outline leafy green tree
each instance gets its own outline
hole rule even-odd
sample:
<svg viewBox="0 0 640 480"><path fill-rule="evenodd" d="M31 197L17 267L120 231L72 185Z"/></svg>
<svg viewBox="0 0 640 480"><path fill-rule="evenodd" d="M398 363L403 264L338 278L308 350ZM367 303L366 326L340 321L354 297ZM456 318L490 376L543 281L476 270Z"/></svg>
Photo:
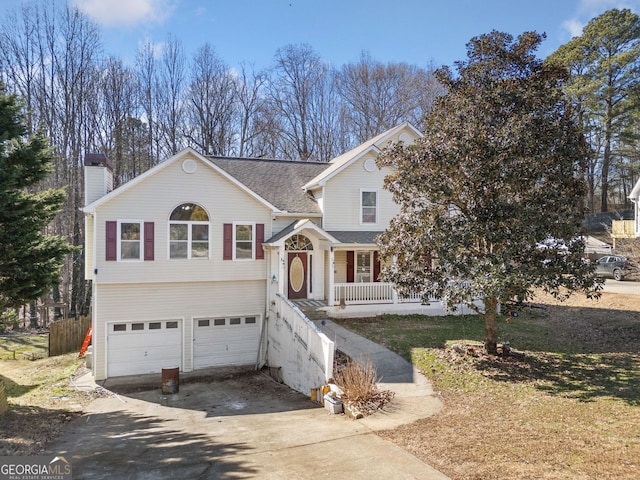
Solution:
<svg viewBox="0 0 640 480"><path fill-rule="evenodd" d="M581 36L576 37L561 47L548 58L548 62L557 62L569 68L572 74L571 81L567 83L566 90L578 107L576 112L591 140L591 145L595 153L593 160L600 161L599 173L601 178L601 211L608 211L610 169L616 153L616 144L621 144L621 134L632 122L640 107L640 17L627 9L622 10L612 9L593 19L586 25ZM596 171L592 167L591 174L592 190Z"/></svg>
<svg viewBox="0 0 640 480"><path fill-rule="evenodd" d="M584 212L583 201L585 186L578 167L588 150L560 87L568 75L565 69L543 63L533 55L544 37L534 32L523 33L516 41L508 34L495 31L472 39L468 44L467 61L456 62L458 75L454 76L447 66L436 73L448 93L437 100L434 108L426 117L425 136L413 145L393 144L381 155L380 164L396 169L384 181L402 210L379 240L383 256L396 260L382 272L385 280L395 282L401 294L421 294L425 300L431 297L441 298L449 308L463 303L485 316L485 348L492 354L497 353L496 322L500 305L530 299L535 289L541 288L559 298L579 289L590 296L596 295L601 282L594 277L591 267L582 260L584 247L579 228ZM481 307L473 303L478 299L484 300Z"/></svg>
<svg viewBox="0 0 640 480"><path fill-rule="evenodd" d="M36 191L37 184L47 176L51 169L53 160L46 138L40 133L27 138L27 129L20 111L21 107L16 97L7 95L3 86L0 82L0 312L10 307L15 308L37 298L57 281L64 256L72 250L63 238L46 235L46 229L55 215L61 210L65 197L64 189Z"/></svg>

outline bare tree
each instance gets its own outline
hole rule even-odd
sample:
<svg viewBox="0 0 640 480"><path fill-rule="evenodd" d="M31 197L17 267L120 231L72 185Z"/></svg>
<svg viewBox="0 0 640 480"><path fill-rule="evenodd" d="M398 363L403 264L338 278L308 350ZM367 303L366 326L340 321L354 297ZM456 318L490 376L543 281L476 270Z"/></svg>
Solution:
<svg viewBox="0 0 640 480"><path fill-rule="evenodd" d="M37 122L36 104L38 71L37 20L33 5L24 2L21 6L21 16L17 15L16 11L9 11L0 31L0 69L3 73L5 85L12 91L20 96L25 105L25 117L27 122L28 134L35 133Z"/></svg>
<svg viewBox="0 0 640 480"><path fill-rule="evenodd" d="M234 136L233 125L236 87L233 75L208 43L197 50L192 63L192 79L186 94L186 108L189 125L185 134L187 139L204 154L229 155L233 147Z"/></svg>
<svg viewBox="0 0 640 480"><path fill-rule="evenodd" d="M10 88L24 97L29 128L42 127L54 146L54 170L49 177L36 188L56 188L62 186L67 187L67 198L61 214L57 216L51 227L53 233L66 236L72 245L80 246L83 242L83 223L78 210L82 206L83 188L81 162L84 150L91 144L94 133L91 120L92 105L96 98L96 66L101 54L101 44L97 26L76 9L68 6L57 8L54 4L42 2L23 5L21 10L6 17L0 36L3 76L9 80ZM79 249L64 264L61 281L62 293L54 288L53 294L55 301L60 293L73 312L84 309L86 295L82 257Z"/></svg>
<svg viewBox="0 0 640 480"><path fill-rule="evenodd" d="M326 136L330 135L331 131L318 115L332 106L330 74L330 68L308 44L290 45L278 50L276 54L273 76L269 85L269 98L272 111L276 117L281 139L279 150L282 156L304 160L329 160L326 149L319 146L327 142Z"/></svg>
<svg viewBox="0 0 640 480"><path fill-rule="evenodd" d="M240 157L247 156L253 157L276 156L275 148L271 149L267 146L269 142L264 141L266 135L275 129L269 127L269 121L263 121L267 118L265 114L266 102L263 91L268 78L266 72L253 70L249 71L247 66L243 64L234 84L237 107L236 117L238 134L237 145L237 153Z"/></svg>
<svg viewBox="0 0 640 480"><path fill-rule="evenodd" d="M138 91L138 101L147 124L147 137L150 150L150 158L153 160L147 168L160 161L160 130L157 124L157 120L158 114L155 101L157 86L157 62L155 57L153 45L148 40L139 49L136 57L135 74L137 79Z"/></svg>
<svg viewBox="0 0 640 480"><path fill-rule="evenodd" d="M423 123L423 117L431 108L436 97L444 93L444 89L433 75L432 69L424 69L405 63L390 63L386 64L373 60L368 53L363 52L358 62L344 65L336 75L337 88L346 106L353 133L357 142L362 142L404 121L409 121L420 128Z"/></svg>
<svg viewBox="0 0 640 480"><path fill-rule="evenodd" d="M99 150L104 152L112 159L114 166L114 180L115 186L125 183L146 170L153 164L151 160L151 152L146 126L139 120L140 110L137 100L137 85L135 73L118 59L112 57L107 59L102 69L99 98L101 99L95 117L103 119L101 124L96 126L96 131L102 132L102 143ZM144 140L140 138L142 132L147 136ZM135 148L132 148L133 137L135 140Z"/></svg>
<svg viewBox="0 0 640 480"><path fill-rule="evenodd" d="M170 35L164 45L159 64L155 100L157 112L157 124L160 128L161 138L162 156L167 157L177 153L184 145L183 137L185 121L184 114L184 93L186 82L186 59L181 41Z"/></svg>

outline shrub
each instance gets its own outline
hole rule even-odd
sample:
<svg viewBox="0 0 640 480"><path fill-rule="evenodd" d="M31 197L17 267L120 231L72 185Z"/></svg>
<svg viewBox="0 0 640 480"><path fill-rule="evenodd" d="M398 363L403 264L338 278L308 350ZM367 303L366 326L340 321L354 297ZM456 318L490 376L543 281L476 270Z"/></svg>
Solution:
<svg viewBox="0 0 640 480"><path fill-rule="evenodd" d="M6 310L0 314L0 334L7 330L16 328L19 324L20 320L19 316L15 310Z"/></svg>
<svg viewBox="0 0 640 480"><path fill-rule="evenodd" d="M377 394L376 377L376 371L371 362L371 360L367 360L363 365L352 360L348 360L345 366L335 374L335 383L343 392L341 398L346 402L350 402L356 404L368 400Z"/></svg>

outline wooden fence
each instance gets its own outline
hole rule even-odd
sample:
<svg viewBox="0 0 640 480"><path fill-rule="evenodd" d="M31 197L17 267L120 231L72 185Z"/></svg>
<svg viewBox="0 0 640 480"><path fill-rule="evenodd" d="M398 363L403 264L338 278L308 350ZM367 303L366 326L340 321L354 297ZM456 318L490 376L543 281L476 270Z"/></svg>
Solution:
<svg viewBox="0 0 640 480"><path fill-rule="evenodd" d="M74 351L79 352L81 346L91 322L91 317L79 317L77 318L70 318L54 322L50 324L49 342L49 356L53 356L60 355Z"/></svg>
<svg viewBox="0 0 640 480"><path fill-rule="evenodd" d="M0 378L0 415L2 415L8 411L8 405L6 397L6 393L4 381Z"/></svg>

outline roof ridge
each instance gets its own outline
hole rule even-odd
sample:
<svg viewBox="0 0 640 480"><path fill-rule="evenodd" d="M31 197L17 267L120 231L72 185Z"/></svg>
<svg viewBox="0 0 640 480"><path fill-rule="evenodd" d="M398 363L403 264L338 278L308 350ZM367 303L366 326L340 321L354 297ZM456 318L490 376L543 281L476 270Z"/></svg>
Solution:
<svg viewBox="0 0 640 480"><path fill-rule="evenodd" d="M254 161L282 163L292 164L313 165L329 165L329 162L310 161L294 160L282 159L266 158L248 157L226 156L209 155L205 155L205 158L212 160L229 160L250 161Z"/></svg>

